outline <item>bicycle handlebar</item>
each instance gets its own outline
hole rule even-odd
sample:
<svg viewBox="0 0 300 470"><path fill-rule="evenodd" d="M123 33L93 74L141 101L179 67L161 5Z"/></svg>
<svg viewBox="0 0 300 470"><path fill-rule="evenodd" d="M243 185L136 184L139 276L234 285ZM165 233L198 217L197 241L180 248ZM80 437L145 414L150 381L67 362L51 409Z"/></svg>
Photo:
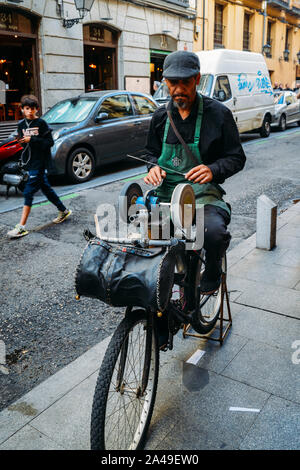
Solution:
<svg viewBox="0 0 300 470"><path fill-rule="evenodd" d="M142 247L157 246L171 246L178 242L179 241L185 243L189 240L187 240L174 238L169 240L157 240L145 239L139 238L141 239L119 238L115 238L105 237L101 236L101 240L108 242L115 243L117 243L132 244L136 246L138 244L144 246Z"/></svg>

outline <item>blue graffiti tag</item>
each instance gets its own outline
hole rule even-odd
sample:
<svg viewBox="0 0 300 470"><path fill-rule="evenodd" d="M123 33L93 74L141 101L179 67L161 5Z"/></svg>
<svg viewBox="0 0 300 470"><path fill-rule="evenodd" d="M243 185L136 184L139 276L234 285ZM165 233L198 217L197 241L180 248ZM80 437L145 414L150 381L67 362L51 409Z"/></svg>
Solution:
<svg viewBox="0 0 300 470"><path fill-rule="evenodd" d="M248 89L249 92L251 92L254 86L254 82L251 82L247 80L247 75L243 73L242 73L238 75L238 88L239 90Z"/></svg>
<svg viewBox="0 0 300 470"><path fill-rule="evenodd" d="M238 90L243 90L247 89L250 93L254 88L255 87L256 88L258 92L272 95L274 93L273 92L270 80L265 76L263 75L261 71L257 71L257 76L255 80L248 80L247 75L247 74L242 73L238 75L238 80L237 78L238 86Z"/></svg>
<svg viewBox="0 0 300 470"><path fill-rule="evenodd" d="M256 81L257 88L260 92L272 95L273 93L272 87L269 79L265 76L264 77L261 71L258 71Z"/></svg>

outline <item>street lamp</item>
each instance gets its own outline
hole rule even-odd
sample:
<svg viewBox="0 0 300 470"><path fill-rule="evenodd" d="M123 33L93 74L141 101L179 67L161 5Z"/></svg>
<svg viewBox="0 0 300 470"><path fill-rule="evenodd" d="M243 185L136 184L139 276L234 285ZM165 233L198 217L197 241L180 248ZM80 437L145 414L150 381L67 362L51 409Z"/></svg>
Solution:
<svg viewBox="0 0 300 470"><path fill-rule="evenodd" d="M80 17L80 19L83 19L90 11L93 5L94 1L95 0L74 0L77 11L78 10Z"/></svg>
<svg viewBox="0 0 300 470"><path fill-rule="evenodd" d="M298 63L300 64L300 49L299 52L297 54Z"/></svg>
<svg viewBox="0 0 300 470"><path fill-rule="evenodd" d="M63 18L63 26L66 28L70 28L74 25L79 23L79 21L83 19L90 11L92 8L94 1L95 0L74 0L75 6L76 8L79 13L79 18L75 18L69 19ZM63 11L63 0L57 0L57 3L59 7L61 14Z"/></svg>
<svg viewBox="0 0 300 470"><path fill-rule="evenodd" d="M288 62L289 60L289 55L290 51L287 49L286 48L283 52L284 61Z"/></svg>
<svg viewBox="0 0 300 470"><path fill-rule="evenodd" d="M268 44L264 44L262 50L263 53L267 56L269 55L271 50L271 46Z"/></svg>

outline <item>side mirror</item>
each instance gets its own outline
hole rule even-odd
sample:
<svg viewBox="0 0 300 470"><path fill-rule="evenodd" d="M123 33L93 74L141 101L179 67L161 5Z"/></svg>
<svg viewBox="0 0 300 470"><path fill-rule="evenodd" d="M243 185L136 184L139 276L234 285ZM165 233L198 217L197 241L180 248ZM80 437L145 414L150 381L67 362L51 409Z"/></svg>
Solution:
<svg viewBox="0 0 300 470"><path fill-rule="evenodd" d="M97 122L97 123L104 120L108 119L109 115L108 117L108 113L102 112L100 112L95 118L95 122Z"/></svg>
<svg viewBox="0 0 300 470"><path fill-rule="evenodd" d="M224 90L219 90L217 94L217 100L221 101L222 102L226 100L226 92L225 94Z"/></svg>

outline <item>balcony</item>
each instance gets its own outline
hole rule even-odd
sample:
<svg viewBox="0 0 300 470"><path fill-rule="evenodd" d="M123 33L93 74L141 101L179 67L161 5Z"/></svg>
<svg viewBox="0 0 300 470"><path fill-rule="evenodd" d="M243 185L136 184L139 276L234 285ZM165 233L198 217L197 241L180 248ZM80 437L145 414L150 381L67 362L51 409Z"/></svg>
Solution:
<svg viewBox="0 0 300 470"><path fill-rule="evenodd" d="M177 5L185 8L189 8L190 4L189 6L189 0L164 0L165 2Z"/></svg>
<svg viewBox="0 0 300 470"><path fill-rule="evenodd" d="M300 2L296 1L286 0L268 0L268 5L278 9L281 10L285 10L289 13L298 17L300 17Z"/></svg>
<svg viewBox="0 0 300 470"><path fill-rule="evenodd" d="M289 9L290 7L290 1L288 0L287 1L283 0L269 0L268 3L268 5L282 9Z"/></svg>

